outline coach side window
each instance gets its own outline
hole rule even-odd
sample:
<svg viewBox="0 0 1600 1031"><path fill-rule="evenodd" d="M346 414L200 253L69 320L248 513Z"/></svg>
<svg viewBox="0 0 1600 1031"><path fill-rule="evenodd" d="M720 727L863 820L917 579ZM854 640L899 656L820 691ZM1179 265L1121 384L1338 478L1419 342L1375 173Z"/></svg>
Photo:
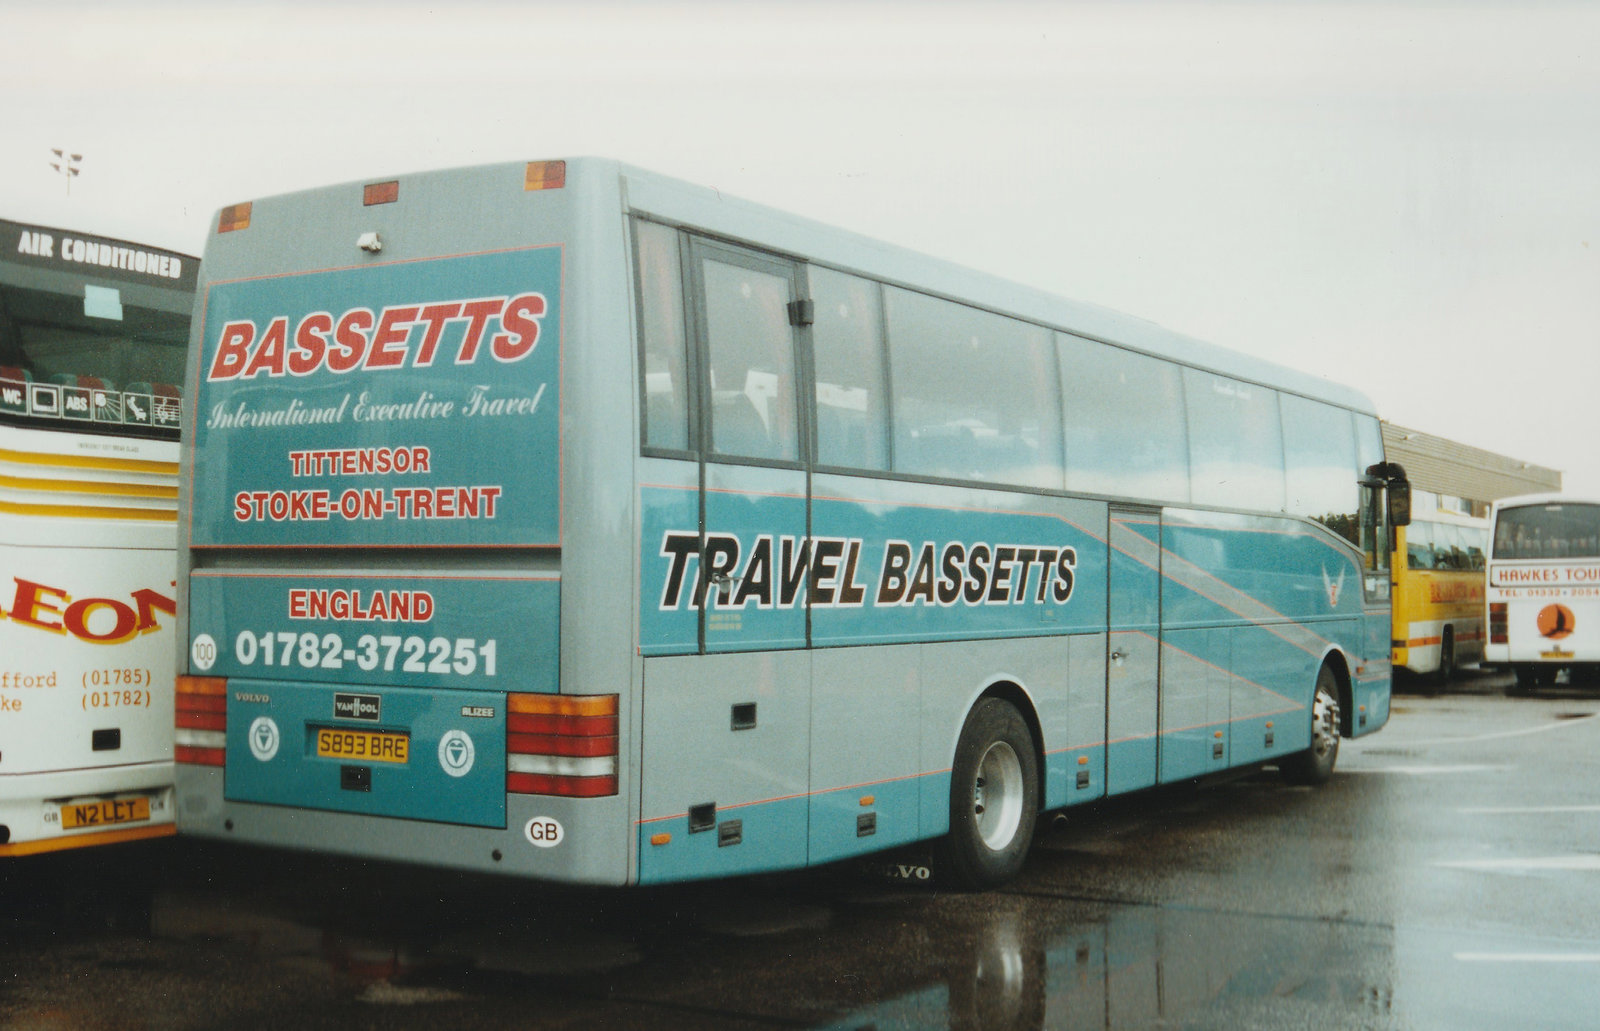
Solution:
<svg viewBox="0 0 1600 1031"><path fill-rule="evenodd" d="M1192 368L1184 368L1191 462L1192 500L1198 504L1280 511L1285 507L1284 453L1277 391Z"/></svg>
<svg viewBox="0 0 1600 1031"><path fill-rule="evenodd" d="M1283 440L1286 460L1287 512L1319 521L1354 544L1358 543L1359 471L1352 414L1347 410L1293 395L1281 395Z"/></svg>
<svg viewBox="0 0 1600 1031"><path fill-rule="evenodd" d="M678 451L690 449L688 416L690 411L689 379L686 366L686 330L678 233L667 227L637 220L634 224L637 255L637 276L642 356L642 442L645 447Z"/></svg>
<svg viewBox="0 0 1600 1031"><path fill-rule="evenodd" d="M700 263L704 295L705 350L710 390L709 418L710 452L720 455L790 462L799 460L793 337L788 306L793 294L789 277L740 263L707 257Z"/></svg>
<svg viewBox="0 0 1600 1031"><path fill-rule="evenodd" d="M885 289L893 398L894 471L920 475L1058 489L1063 486L1059 392L1052 336L1047 330L980 310L896 288Z"/></svg>
<svg viewBox="0 0 1600 1031"><path fill-rule="evenodd" d="M1185 503L1190 497L1188 432L1184 414L1184 393L1180 368L1151 357L1068 334L1059 334L1066 456L1066 485L1068 490Z"/></svg>
<svg viewBox="0 0 1600 1031"><path fill-rule="evenodd" d="M882 331L883 319L879 284L813 265L810 271L810 291L814 302L815 320L811 330L816 382L817 463L821 465L871 470L888 470L888 411Z"/></svg>

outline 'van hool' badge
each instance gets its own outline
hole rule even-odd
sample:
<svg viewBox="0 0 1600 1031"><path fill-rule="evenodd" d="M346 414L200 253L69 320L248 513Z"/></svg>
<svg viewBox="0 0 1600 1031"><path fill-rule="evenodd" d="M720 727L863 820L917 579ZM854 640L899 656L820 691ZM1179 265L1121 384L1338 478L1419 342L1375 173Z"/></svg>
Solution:
<svg viewBox="0 0 1600 1031"><path fill-rule="evenodd" d="M375 722L380 719L381 697L373 694L336 693L333 698L333 717L343 719L351 719Z"/></svg>

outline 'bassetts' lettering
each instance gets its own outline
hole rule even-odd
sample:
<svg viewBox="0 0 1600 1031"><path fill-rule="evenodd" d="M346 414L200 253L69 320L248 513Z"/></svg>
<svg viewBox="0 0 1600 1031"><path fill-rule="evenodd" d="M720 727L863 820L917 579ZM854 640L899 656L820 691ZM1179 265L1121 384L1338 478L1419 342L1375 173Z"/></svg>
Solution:
<svg viewBox="0 0 1600 1031"><path fill-rule="evenodd" d="M280 315L259 322L245 318L222 324L207 374L208 382L305 376L324 371L336 374L431 366L436 359L447 358L457 365L472 365L486 352L495 362L505 364L523 360L535 351L548 305L543 293L531 293L443 302L395 304L380 311L355 307L336 317L329 311L310 312L291 325L291 317Z"/></svg>

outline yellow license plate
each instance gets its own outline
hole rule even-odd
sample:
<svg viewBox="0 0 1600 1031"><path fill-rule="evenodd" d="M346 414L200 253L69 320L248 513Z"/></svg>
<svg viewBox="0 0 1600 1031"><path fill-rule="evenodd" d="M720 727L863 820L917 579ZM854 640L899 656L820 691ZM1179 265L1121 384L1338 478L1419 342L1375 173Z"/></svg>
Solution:
<svg viewBox="0 0 1600 1031"><path fill-rule="evenodd" d="M407 763L409 755L409 735L405 733L338 728L318 728L316 732L316 757L368 762Z"/></svg>
<svg viewBox="0 0 1600 1031"><path fill-rule="evenodd" d="M99 826L110 826L150 820L150 801L146 796L125 799L103 800L78 804L68 804L60 807L60 823L65 830Z"/></svg>

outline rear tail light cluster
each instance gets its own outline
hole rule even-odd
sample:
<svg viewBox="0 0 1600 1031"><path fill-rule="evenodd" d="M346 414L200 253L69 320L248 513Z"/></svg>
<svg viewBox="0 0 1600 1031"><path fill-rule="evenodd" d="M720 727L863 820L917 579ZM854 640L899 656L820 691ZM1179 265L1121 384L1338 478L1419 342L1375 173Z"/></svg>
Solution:
<svg viewBox="0 0 1600 1031"><path fill-rule="evenodd" d="M618 793L618 695L578 696L514 693L507 696L507 791L511 793L588 797L610 796Z"/></svg>
<svg viewBox="0 0 1600 1031"><path fill-rule="evenodd" d="M1508 626L1507 603L1490 603L1489 608L1489 628L1491 644L1508 644Z"/></svg>
<svg viewBox="0 0 1600 1031"><path fill-rule="evenodd" d="M220 767L224 765L226 734L226 678L179 675L176 680L175 707L175 760L179 763Z"/></svg>

